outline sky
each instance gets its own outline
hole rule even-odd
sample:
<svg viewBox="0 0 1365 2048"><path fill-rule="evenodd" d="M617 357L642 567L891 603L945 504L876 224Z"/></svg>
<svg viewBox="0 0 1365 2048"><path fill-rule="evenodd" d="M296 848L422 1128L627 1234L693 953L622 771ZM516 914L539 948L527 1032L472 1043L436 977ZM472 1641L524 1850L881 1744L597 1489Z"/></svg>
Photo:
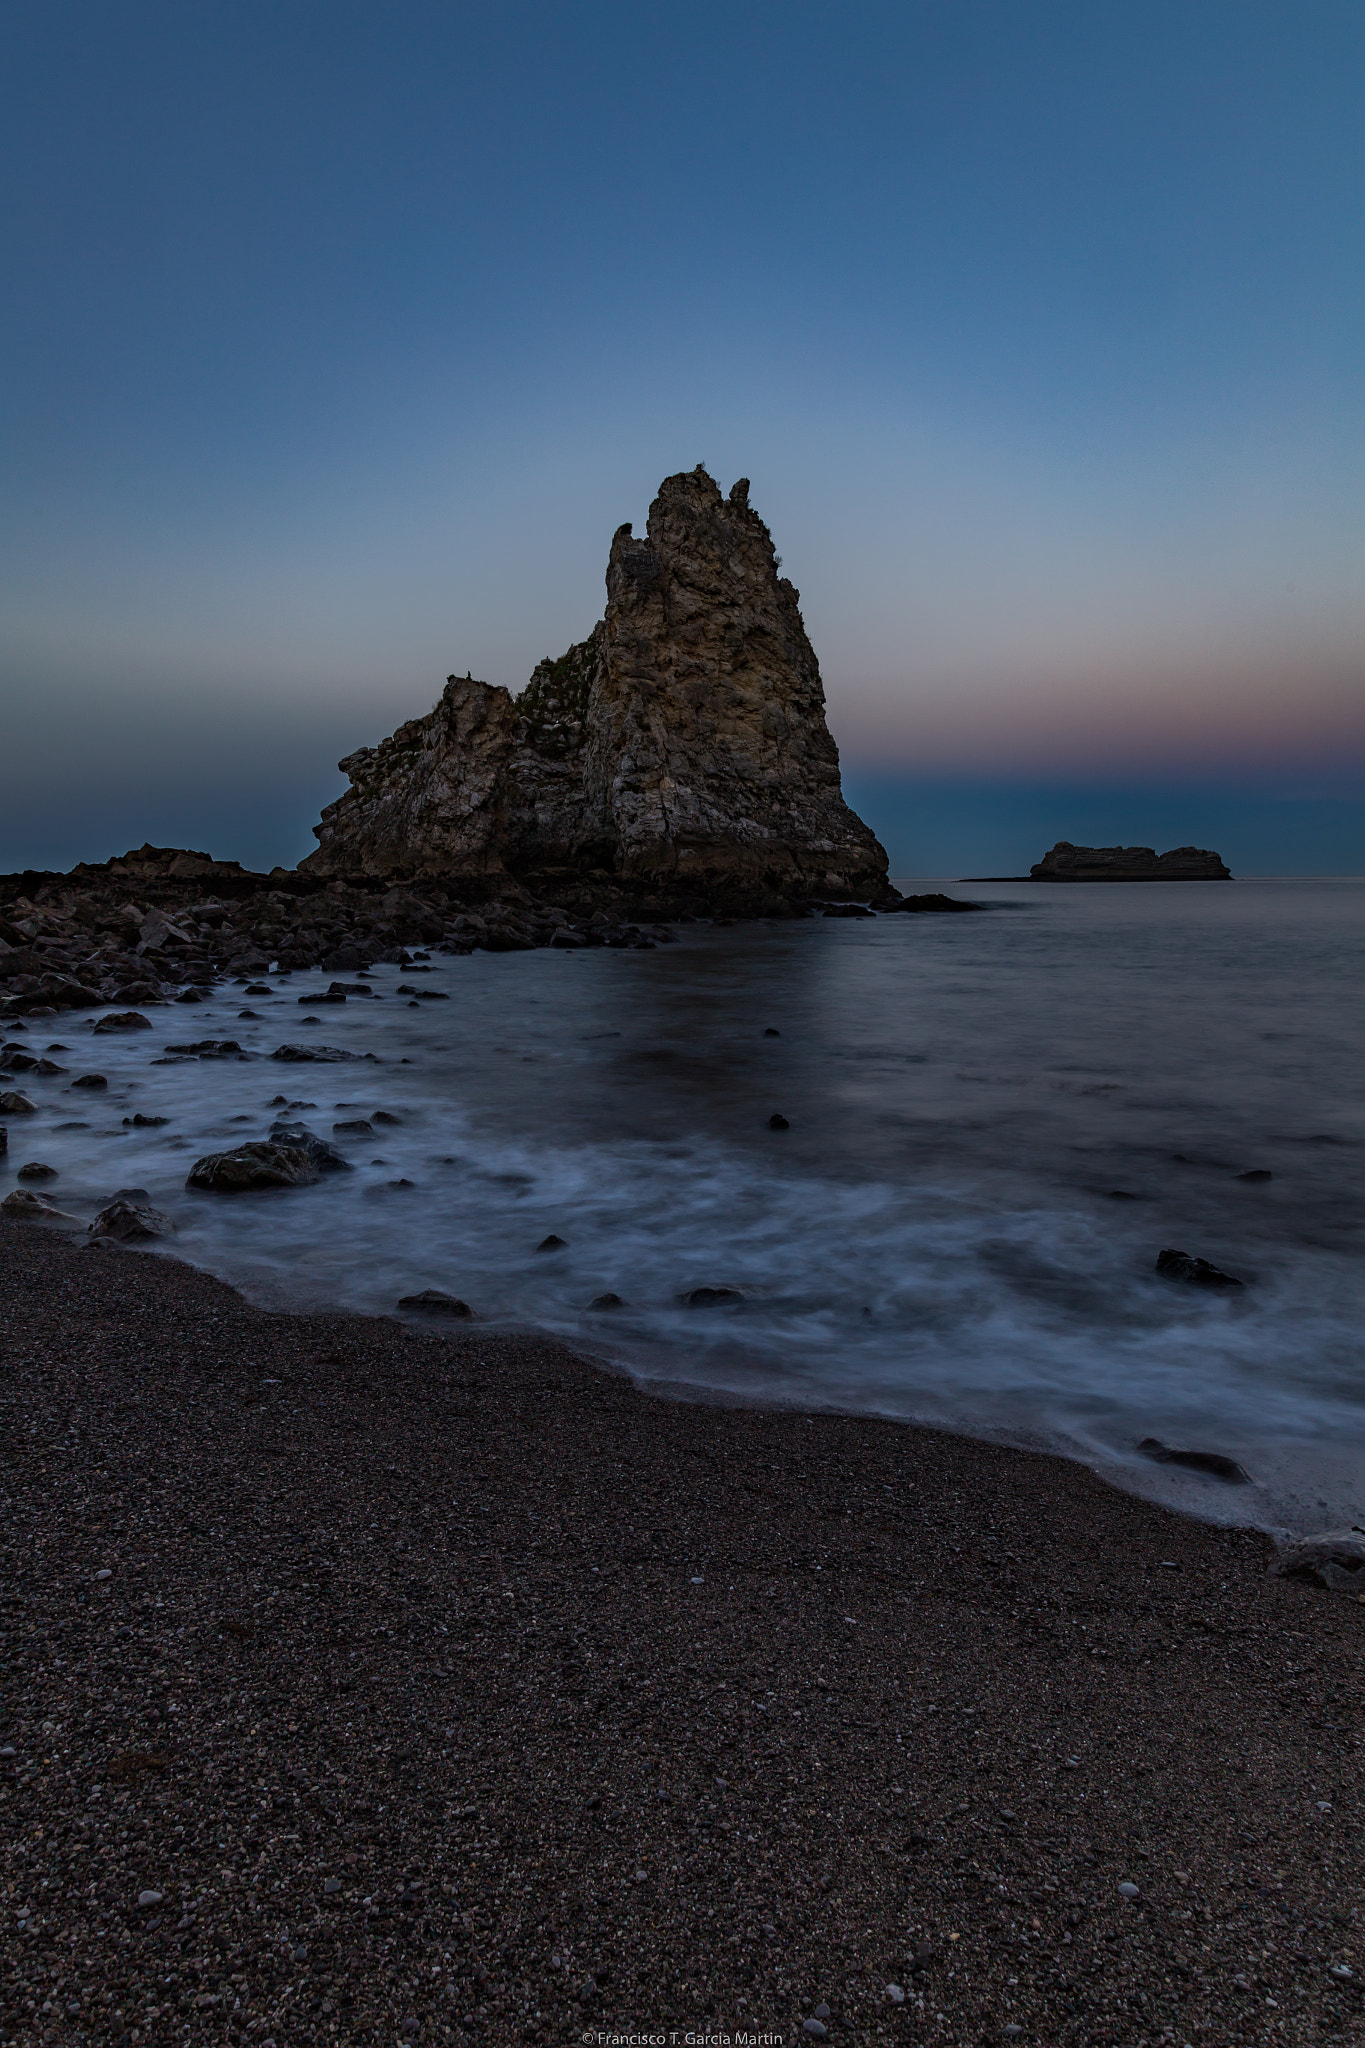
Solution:
<svg viewBox="0 0 1365 2048"><path fill-rule="evenodd" d="M703 460L723 486L749 475L820 656L847 785L904 873L1021 872L1055 839L1215 844L1238 873L1365 872L1365 13L1356 0L925 0L639 5L403 0L9 0L0 37L0 869L67 865L152 839L265 866L302 857L342 755L428 708L452 671L516 687L600 617L609 536L625 518L641 526L660 478Z"/></svg>

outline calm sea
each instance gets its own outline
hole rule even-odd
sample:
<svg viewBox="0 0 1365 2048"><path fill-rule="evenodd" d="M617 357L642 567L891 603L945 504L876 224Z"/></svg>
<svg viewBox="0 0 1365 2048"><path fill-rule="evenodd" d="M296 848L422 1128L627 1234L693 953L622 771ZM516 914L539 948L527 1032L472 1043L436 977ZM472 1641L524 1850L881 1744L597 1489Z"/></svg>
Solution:
<svg viewBox="0 0 1365 2048"><path fill-rule="evenodd" d="M201 1006L153 1011L154 1032L89 1041L92 1018L54 1020L71 1075L96 1067L111 1079L105 1097L23 1077L40 1115L13 1119L6 1181L30 1157L60 1169L46 1192L85 1215L117 1186L140 1185L179 1222L178 1251L270 1304L389 1311L400 1295L434 1286L465 1298L490 1325L550 1330L651 1380L907 1417L1080 1456L1120 1484L1210 1515L1297 1529L1365 1521L1365 1288L1362 1271L1364 881L1349 879L1154 885L956 887L989 913L686 928L673 948L433 957L426 975L376 968L378 999L310 1010L296 999L330 977L276 977L269 999L223 990ZM385 1109L400 1121L336 1138L355 1170L308 1189L232 1198L192 1194L184 1176L198 1154L265 1134L279 1092L317 1132ZM1147 1461L1135 1448L1147 1436L1240 1459L1255 1483L1246 1488ZM1217 1293L1171 1284L1153 1270L1163 1246L1203 1256L1247 1284ZM378 1055L378 1062L282 1066L267 1055L289 1039ZM257 1059L156 1062L166 1045L231 1036ZM694 1287L736 1288L741 1298L700 1308L679 1299ZM403 979L449 999L415 1001L396 992ZM170 1118L154 1130L124 1124L135 1111ZM609 1290L627 1305L605 1313L588 1305Z"/></svg>

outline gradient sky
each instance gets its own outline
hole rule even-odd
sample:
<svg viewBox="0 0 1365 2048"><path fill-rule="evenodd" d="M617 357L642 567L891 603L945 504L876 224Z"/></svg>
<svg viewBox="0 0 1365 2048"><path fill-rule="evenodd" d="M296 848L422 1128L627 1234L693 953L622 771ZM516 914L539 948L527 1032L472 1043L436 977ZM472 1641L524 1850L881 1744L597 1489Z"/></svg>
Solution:
<svg viewBox="0 0 1365 2048"><path fill-rule="evenodd" d="M1240 873L1365 869L1365 12L1356 0L935 0L935 4L437 5L424 0L10 1L0 24L2 530L0 868L99 858L148 837L262 864L301 857L342 753L428 707L453 669L516 687L598 618L610 532L643 516L660 477L703 459L725 488L742 473L802 596L850 786L905 872L1024 866L1057 836L1215 842Z"/></svg>

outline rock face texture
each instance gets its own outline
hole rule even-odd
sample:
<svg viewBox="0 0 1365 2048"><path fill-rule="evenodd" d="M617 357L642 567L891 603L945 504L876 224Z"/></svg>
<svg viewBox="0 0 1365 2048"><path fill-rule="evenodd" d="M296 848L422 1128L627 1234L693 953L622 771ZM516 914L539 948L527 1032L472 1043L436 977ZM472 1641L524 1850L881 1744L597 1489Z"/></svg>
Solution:
<svg viewBox="0 0 1365 2048"><path fill-rule="evenodd" d="M779 574L769 530L749 504L747 479L725 496L702 468L663 481L641 538L622 525L610 545L605 616L587 639L538 667L521 696L467 677L451 677L434 711L340 762L352 785L314 827L320 845L300 867L321 874L514 880L544 891L556 882L594 876L660 900L743 903L825 897L892 901L884 849L842 799L837 750L827 728L819 666L803 626L797 590Z"/></svg>
<svg viewBox="0 0 1365 2048"><path fill-rule="evenodd" d="M1110 881L1206 879L1231 879L1231 873L1216 852L1190 846L1174 849L1158 856L1153 849L1144 847L1089 848L1059 841L1031 870L1031 879L1051 881Z"/></svg>

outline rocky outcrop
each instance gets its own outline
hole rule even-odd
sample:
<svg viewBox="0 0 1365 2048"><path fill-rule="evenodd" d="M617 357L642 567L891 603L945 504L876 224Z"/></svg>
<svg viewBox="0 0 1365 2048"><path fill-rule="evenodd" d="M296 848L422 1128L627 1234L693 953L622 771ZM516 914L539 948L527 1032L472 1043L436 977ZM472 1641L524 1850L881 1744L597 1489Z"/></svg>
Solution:
<svg viewBox="0 0 1365 2048"><path fill-rule="evenodd" d="M641 538L624 524L610 544L605 615L587 639L538 667L520 696L471 678L451 677L434 711L341 761L352 787L323 813L317 851L300 865L309 873L460 880L497 887L508 880L552 897L588 877L674 908L778 908L795 900L826 897L894 902L882 846L842 799L837 750L827 727L819 666L803 625L796 588L780 575L771 539L741 479L726 498L703 468L664 480Z"/></svg>
<svg viewBox="0 0 1365 2048"><path fill-rule="evenodd" d="M1031 879L1050 881L1139 881L1232 879L1231 873L1216 852L1189 846L1177 848L1158 856L1151 847L1083 847L1064 841L1057 843L1031 870Z"/></svg>

